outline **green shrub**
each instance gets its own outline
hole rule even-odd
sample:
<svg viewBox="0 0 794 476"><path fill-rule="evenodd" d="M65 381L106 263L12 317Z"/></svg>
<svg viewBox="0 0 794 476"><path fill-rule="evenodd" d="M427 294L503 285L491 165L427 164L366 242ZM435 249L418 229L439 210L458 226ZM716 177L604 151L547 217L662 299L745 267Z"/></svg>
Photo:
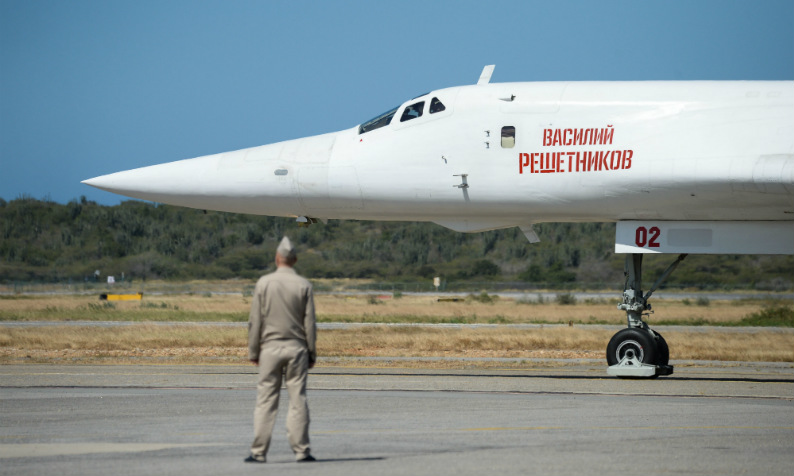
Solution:
<svg viewBox="0 0 794 476"><path fill-rule="evenodd" d="M490 296L487 292L483 291L480 295L470 294L468 297L469 300L471 300L482 303L493 303L499 296Z"/></svg>
<svg viewBox="0 0 794 476"><path fill-rule="evenodd" d="M764 307L759 311L748 315L740 321L741 325L756 326L785 327L794 327L794 309L791 305L775 303Z"/></svg>
<svg viewBox="0 0 794 476"><path fill-rule="evenodd" d="M577 301L575 296L569 292L564 294L556 294L556 302L561 305L575 305Z"/></svg>

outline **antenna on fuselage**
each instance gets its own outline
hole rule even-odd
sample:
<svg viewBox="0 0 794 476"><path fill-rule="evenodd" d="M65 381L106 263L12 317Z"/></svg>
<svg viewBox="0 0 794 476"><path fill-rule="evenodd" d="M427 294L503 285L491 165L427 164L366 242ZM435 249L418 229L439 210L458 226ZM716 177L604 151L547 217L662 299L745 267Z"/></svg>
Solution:
<svg viewBox="0 0 794 476"><path fill-rule="evenodd" d="M484 67L484 68L481 74L477 83L478 85L485 84L489 83L495 67L495 65L488 65Z"/></svg>

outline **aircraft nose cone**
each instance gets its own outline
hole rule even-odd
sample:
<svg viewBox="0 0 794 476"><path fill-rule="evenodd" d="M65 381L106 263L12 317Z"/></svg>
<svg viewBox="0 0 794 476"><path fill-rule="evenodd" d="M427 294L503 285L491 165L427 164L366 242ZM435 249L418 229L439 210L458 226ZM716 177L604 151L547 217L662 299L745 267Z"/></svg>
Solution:
<svg viewBox="0 0 794 476"><path fill-rule="evenodd" d="M124 195L122 190L125 188L118 184L118 178L123 172L119 173L104 175L81 181L82 184L88 185L101 190Z"/></svg>
<svg viewBox="0 0 794 476"><path fill-rule="evenodd" d="M129 170L96 177L81 182L85 184L103 190L135 198L165 203L173 203L174 197L195 197L211 194L215 191L212 185L218 182L211 179L217 176L218 162L220 155L208 156Z"/></svg>
<svg viewBox="0 0 794 476"><path fill-rule="evenodd" d="M328 207L328 167L336 137L334 133L271 144L257 147L162 164L99 176L82 181L86 185L125 196L162 203L201 209L246 213L288 216L305 215L298 198L299 189L303 202L315 200Z"/></svg>
<svg viewBox="0 0 794 476"><path fill-rule="evenodd" d="M88 185L98 189L121 194L122 187L118 184L118 177L113 177L119 175L119 173L114 174L104 175L81 181L82 184Z"/></svg>

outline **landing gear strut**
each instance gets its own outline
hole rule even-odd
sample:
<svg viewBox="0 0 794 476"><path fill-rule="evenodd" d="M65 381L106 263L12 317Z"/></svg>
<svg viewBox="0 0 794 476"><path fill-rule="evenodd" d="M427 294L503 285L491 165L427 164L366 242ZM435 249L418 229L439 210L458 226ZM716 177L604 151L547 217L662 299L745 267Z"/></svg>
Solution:
<svg viewBox="0 0 794 476"><path fill-rule="evenodd" d="M663 337L658 333L652 330L642 318L646 311L651 311L651 306L647 301L660 284L666 279L687 255L682 253L664 272L647 293L643 295L641 279L643 254L634 253L626 256L625 272L626 280L624 287L622 303L618 305L618 309L626 311L628 328L620 331L611 338L607 348L608 374L620 377L647 377L652 378L673 373L673 366L669 366L669 348Z"/></svg>

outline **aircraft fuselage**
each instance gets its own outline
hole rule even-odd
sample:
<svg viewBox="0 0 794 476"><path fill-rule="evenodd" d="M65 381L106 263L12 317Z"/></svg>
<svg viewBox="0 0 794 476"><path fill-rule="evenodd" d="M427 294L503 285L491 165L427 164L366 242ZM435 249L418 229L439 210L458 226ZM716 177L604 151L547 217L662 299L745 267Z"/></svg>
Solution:
<svg viewBox="0 0 794 476"><path fill-rule="evenodd" d="M794 219L794 83L771 81L729 82L571 82L482 84L437 90L406 102L397 109L388 125L363 131L358 127L333 133L127 171L87 180L89 185L136 198L196 208L263 215L349 219L432 221L459 231L477 231L551 221L605 222L627 220L755 220L774 221Z"/></svg>

